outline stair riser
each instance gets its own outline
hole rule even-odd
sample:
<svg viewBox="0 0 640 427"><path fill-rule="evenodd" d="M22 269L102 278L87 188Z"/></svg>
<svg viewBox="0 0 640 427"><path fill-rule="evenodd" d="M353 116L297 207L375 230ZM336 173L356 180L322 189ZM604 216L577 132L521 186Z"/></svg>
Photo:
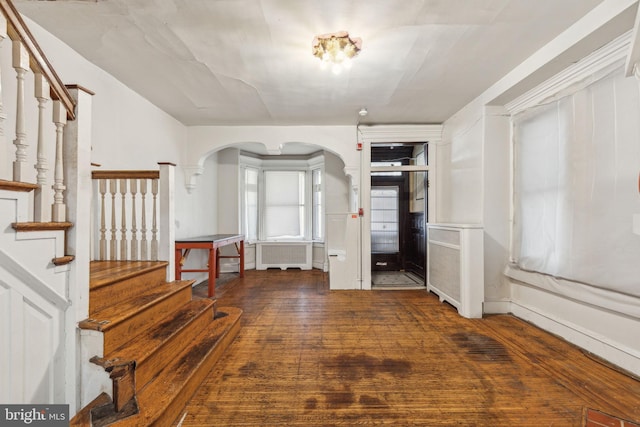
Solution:
<svg viewBox="0 0 640 427"><path fill-rule="evenodd" d="M185 382L181 391L173 401L169 403L166 409L156 421L151 425L156 426L171 426L177 419L192 396L216 363L221 357L240 331L240 320L233 324L224 337L220 341L216 343L215 347L205 358L194 374Z"/></svg>
<svg viewBox="0 0 640 427"><path fill-rule="evenodd" d="M138 364L136 368L136 386L137 390L141 390L154 376L160 372L171 358L180 353L185 344L191 341L206 328L210 326L214 315L213 306L209 306L196 316L177 333L167 341L150 356L145 360Z"/></svg>
<svg viewBox="0 0 640 427"><path fill-rule="evenodd" d="M177 310L180 306L191 300L191 287L185 287L170 296L159 301L145 310L138 312L130 318L109 329L104 332L104 355L108 354L129 340L133 339L138 335L145 332L150 326L170 313Z"/></svg>
<svg viewBox="0 0 640 427"><path fill-rule="evenodd" d="M90 290L89 311L90 315L98 311L107 307L117 305L123 301L140 295L145 292L149 288L164 282L166 278L166 271L164 267L159 269L147 272L132 278L127 279L94 289Z"/></svg>

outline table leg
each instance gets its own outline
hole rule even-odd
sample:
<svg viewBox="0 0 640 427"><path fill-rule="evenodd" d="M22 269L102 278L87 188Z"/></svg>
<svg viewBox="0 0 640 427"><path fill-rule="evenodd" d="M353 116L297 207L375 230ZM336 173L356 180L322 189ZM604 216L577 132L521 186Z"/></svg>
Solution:
<svg viewBox="0 0 640 427"><path fill-rule="evenodd" d="M181 273L182 267L181 263L182 255L182 250L177 248L175 250L175 280L181 280Z"/></svg>
<svg viewBox="0 0 640 427"><path fill-rule="evenodd" d="M217 257L216 255L217 249L212 247L209 251L209 272L208 293L208 297L211 298L215 296L215 292L216 270L216 261Z"/></svg>
<svg viewBox="0 0 640 427"><path fill-rule="evenodd" d="M218 248L215 250L216 268L216 278L219 278L220 270L220 252L219 254L220 248Z"/></svg>
<svg viewBox="0 0 640 427"><path fill-rule="evenodd" d="M241 278L244 277L244 253L245 255L244 247L244 240L241 240L240 243L239 255L240 257L239 274Z"/></svg>

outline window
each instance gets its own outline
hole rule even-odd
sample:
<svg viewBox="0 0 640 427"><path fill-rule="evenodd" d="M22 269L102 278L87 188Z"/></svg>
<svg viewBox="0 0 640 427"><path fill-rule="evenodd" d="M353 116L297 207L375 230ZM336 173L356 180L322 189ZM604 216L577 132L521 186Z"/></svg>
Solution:
<svg viewBox="0 0 640 427"><path fill-rule="evenodd" d="M323 236L323 226L322 191L322 169L313 169L312 172L312 236L313 240L322 240Z"/></svg>
<svg viewBox="0 0 640 427"><path fill-rule="evenodd" d="M600 80L554 101L531 109L514 118L515 163L514 198L514 258L520 268L631 295L640 296L638 284L638 260L640 256L638 237L631 232L631 219L640 207L636 191L638 177L637 160L640 156L638 113L640 104L636 81L625 78L622 68L618 69Z"/></svg>
<svg viewBox="0 0 640 427"><path fill-rule="evenodd" d="M244 176L244 183L243 216L243 223L245 238L250 241L257 240L258 222L258 176L259 170L255 168L247 167L246 166Z"/></svg>
<svg viewBox="0 0 640 427"><path fill-rule="evenodd" d="M286 239L303 239L305 235L305 171L286 171L266 170L264 174L264 236L265 240Z"/></svg>
<svg viewBox="0 0 640 427"><path fill-rule="evenodd" d="M324 172L322 155L316 155L310 158L292 159L266 159L242 154L241 158L242 176L242 190L241 214L242 228L248 241L285 240L307 240L322 241L324 236L323 177Z"/></svg>
<svg viewBox="0 0 640 427"><path fill-rule="evenodd" d="M399 188L387 186L385 187L372 187L371 192L371 233L372 237L371 246L372 253L397 253L399 250L399 218L398 214L399 194Z"/></svg>

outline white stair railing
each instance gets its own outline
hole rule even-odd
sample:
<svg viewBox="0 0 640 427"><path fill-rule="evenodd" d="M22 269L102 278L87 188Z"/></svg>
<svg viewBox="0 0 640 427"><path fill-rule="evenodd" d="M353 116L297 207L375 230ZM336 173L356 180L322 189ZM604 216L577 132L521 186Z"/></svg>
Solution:
<svg viewBox="0 0 640 427"><path fill-rule="evenodd" d="M163 175L172 175L173 164L162 163L159 170L126 171L122 170L111 171L93 170L92 177L94 184L96 207L99 211L94 214L95 223L100 225L93 231L93 238L96 243L97 253L94 258L103 261L109 260L114 261L155 261L161 259L170 261L165 254L160 254L159 248L174 245L170 232L172 225L171 221L173 206L173 179ZM111 228L107 229L109 223ZM151 239L146 238L150 235Z"/></svg>
<svg viewBox="0 0 640 427"><path fill-rule="evenodd" d="M10 183L30 183L35 185L33 213L31 220L38 223L65 222L67 217L65 200L64 165L64 129L68 119L75 120L75 103L68 90L57 75L10 0L0 0L0 44L11 49L11 64L15 73L15 108L4 99L0 90L0 141L2 152L9 152L9 147L5 137L7 122L15 122L15 136L12 141L15 148L15 154L11 169L7 170L9 158L0 168L0 183L4 186ZM34 104L37 109L37 123L27 123L34 114L27 114ZM50 157L54 158L53 176L48 176ZM35 157L29 149L30 145L36 145ZM52 114L52 122L47 123L46 113ZM8 37L11 41L10 46L3 40ZM0 70L0 74L8 70ZM34 84L26 84L32 80Z"/></svg>

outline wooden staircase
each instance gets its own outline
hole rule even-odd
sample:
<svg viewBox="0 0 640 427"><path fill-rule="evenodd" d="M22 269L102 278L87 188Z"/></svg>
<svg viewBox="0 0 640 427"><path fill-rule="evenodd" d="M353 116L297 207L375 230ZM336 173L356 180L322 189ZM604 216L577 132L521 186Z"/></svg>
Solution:
<svg viewBox="0 0 640 427"><path fill-rule="evenodd" d="M126 426L171 425L181 414L182 410L204 378L239 331L241 310L231 307L224 307L217 310L215 301L210 299L192 299L192 280L165 282L167 262L140 261L93 261L91 267L89 317L79 324L80 328L102 332L103 342L102 354L97 354L90 360L105 369L112 381L112 396L103 393L78 413L71 421L70 426Z"/></svg>

